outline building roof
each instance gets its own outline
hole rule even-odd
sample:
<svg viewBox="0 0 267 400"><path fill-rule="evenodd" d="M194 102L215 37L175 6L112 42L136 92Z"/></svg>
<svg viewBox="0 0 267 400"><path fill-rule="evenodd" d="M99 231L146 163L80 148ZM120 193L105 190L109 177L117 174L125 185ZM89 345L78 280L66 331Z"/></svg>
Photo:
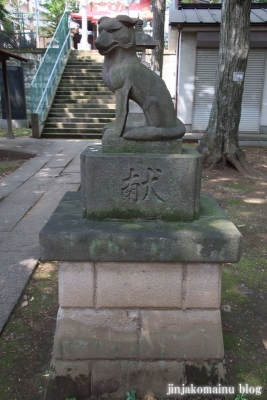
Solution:
<svg viewBox="0 0 267 400"><path fill-rule="evenodd" d="M220 24L221 20L221 9L220 5L216 5L215 7L211 5L200 6L195 4L190 4L189 8L184 5L179 9L170 9L170 15L169 20L170 24L178 24L176 23L185 24ZM267 4L258 4L257 6L253 5L251 10L250 19L251 24L267 24Z"/></svg>

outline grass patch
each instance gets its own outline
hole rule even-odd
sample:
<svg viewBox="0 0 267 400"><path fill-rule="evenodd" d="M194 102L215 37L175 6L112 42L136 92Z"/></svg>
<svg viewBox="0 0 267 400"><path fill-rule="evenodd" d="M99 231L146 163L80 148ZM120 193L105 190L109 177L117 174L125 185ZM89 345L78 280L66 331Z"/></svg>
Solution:
<svg viewBox="0 0 267 400"><path fill-rule="evenodd" d="M0 174L7 172L9 172L17 168L17 163L12 161L6 161L5 164L1 165L0 163Z"/></svg>
<svg viewBox="0 0 267 400"><path fill-rule="evenodd" d="M20 160L12 160L6 159L2 158L4 159L0 159L0 179L5 177L7 175L15 170L21 166L26 160L18 159Z"/></svg>
<svg viewBox="0 0 267 400"><path fill-rule="evenodd" d="M34 400L40 400L44 398L44 392L49 371L58 304L57 299L57 264L53 263L44 263L39 265L26 288L20 301L14 311L0 338L0 352L1 356L0 369L0 396L1 400L17 400L21 399Z"/></svg>
<svg viewBox="0 0 267 400"><path fill-rule="evenodd" d="M32 132L31 128L14 128L13 131L15 137L31 137L32 133ZM0 129L0 137L6 137L7 131L7 129L1 128Z"/></svg>

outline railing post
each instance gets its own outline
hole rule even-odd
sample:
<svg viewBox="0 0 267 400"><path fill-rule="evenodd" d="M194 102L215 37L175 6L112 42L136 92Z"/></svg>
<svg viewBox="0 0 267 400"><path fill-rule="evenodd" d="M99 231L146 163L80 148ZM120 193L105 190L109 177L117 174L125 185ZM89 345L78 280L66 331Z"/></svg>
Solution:
<svg viewBox="0 0 267 400"><path fill-rule="evenodd" d="M37 113L32 113L31 116L32 135L32 138L39 139L40 137L39 121L39 117Z"/></svg>

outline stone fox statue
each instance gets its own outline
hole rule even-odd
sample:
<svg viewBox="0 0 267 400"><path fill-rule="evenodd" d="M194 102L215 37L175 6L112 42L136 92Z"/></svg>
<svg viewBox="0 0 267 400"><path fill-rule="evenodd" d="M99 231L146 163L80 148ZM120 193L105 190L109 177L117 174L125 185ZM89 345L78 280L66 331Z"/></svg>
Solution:
<svg viewBox="0 0 267 400"><path fill-rule="evenodd" d="M166 140L180 138L185 134L185 126L176 116L172 100L164 81L154 72L141 63L136 55L134 26L139 19L133 19L125 15L119 15L115 18L103 17L99 20L99 35L95 42L95 44L100 54L105 56L102 74L103 80L109 89L115 93L116 103L116 117L114 129L108 129L103 136L108 137L116 138L121 136L125 139L140 140ZM142 108L146 118L147 126L125 129L126 121L128 113L128 107L129 99L133 100Z"/></svg>

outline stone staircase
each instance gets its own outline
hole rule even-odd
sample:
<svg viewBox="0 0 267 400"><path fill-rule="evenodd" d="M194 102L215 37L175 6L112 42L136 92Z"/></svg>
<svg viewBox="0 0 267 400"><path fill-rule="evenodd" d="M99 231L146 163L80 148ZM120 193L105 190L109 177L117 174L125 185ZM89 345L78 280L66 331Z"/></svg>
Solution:
<svg viewBox="0 0 267 400"><path fill-rule="evenodd" d="M102 80L101 71L102 71L103 57L96 51L80 51L72 50L59 85L42 134L42 138L77 138L96 139L102 137L102 129L106 123L113 122L115 118L115 97L111 91L107 88Z"/></svg>

